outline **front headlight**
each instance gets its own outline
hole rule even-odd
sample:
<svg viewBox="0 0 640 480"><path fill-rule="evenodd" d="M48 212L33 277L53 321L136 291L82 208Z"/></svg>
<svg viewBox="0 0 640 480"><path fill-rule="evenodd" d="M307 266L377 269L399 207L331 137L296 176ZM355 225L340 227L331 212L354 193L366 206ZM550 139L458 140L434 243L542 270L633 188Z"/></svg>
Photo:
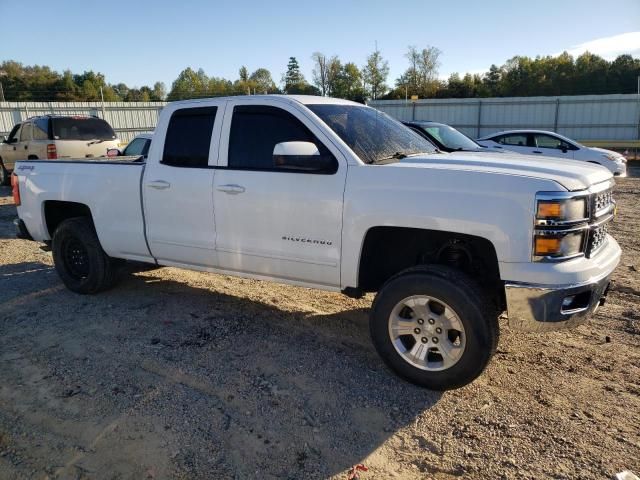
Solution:
<svg viewBox="0 0 640 480"><path fill-rule="evenodd" d="M540 259L545 258L557 259L573 257L582 254L585 243L586 229L578 229L580 230L562 231L536 231L534 238L534 256Z"/></svg>
<svg viewBox="0 0 640 480"><path fill-rule="evenodd" d="M575 223L586 221L588 220L587 203L587 197L569 198L564 199L552 198L545 198L545 195L539 195L536 205L536 225L551 225Z"/></svg>
<svg viewBox="0 0 640 480"><path fill-rule="evenodd" d="M622 155L614 153L607 153L602 155L607 158L609 160L619 163L626 163L626 158Z"/></svg>
<svg viewBox="0 0 640 480"><path fill-rule="evenodd" d="M587 238L589 217L588 193L552 192L539 192L536 196L533 247L533 259L537 261L568 259L583 254Z"/></svg>

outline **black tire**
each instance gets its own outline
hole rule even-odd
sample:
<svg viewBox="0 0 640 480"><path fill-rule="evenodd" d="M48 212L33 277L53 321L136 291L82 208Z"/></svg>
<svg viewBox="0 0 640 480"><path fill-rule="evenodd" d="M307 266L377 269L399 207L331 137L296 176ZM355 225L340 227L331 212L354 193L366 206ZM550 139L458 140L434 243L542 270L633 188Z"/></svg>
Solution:
<svg viewBox="0 0 640 480"><path fill-rule="evenodd" d="M1 158L0 160L0 186L6 186L10 185L10 174L6 169L3 163Z"/></svg>
<svg viewBox="0 0 640 480"><path fill-rule="evenodd" d="M481 374L489 362L497 347L499 336L499 328L495 309L481 287L469 277L463 273L447 267L434 265L417 267L406 270L388 280L376 296L372 307L370 319L370 331L374 345L385 363L400 376L414 384L434 390L447 390L461 387L471 382ZM413 365L398 352L392 340L389 326L394 308L407 298L419 295L428 296L441 301L453 309L464 328L465 343L460 357L452 366L441 370L423 369ZM420 333L428 337L431 333ZM424 328L428 325L415 325ZM418 343L417 337L414 345Z"/></svg>
<svg viewBox="0 0 640 480"><path fill-rule="evenodd" d="M114 285L117 279L119 269L118 262L107 255L102 248L91 220L86 217L78 217L65 220L57 228L53 236L52 247L53 258L56 270L66 287L72 291L81 294L94 294L108 289Z"/></svg>

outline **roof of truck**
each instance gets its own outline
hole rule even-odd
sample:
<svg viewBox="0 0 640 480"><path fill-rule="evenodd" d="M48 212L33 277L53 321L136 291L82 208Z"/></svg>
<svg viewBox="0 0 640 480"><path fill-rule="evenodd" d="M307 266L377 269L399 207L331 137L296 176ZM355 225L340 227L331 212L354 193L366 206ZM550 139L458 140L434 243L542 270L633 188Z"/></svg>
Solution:
<svg viewBox="0 0 640 480"><path fill-rule="evenodd" d="M251 95L220 97L203 98L177 101L172 103L184 105L199 103L211 100L227 100L236 99L244 97L259 98L268 98L300 103L305 105L316 104L334 104L355 105L362 106L362 104L347 100L337 98L307 95L294 95L272 94L265 95Z"/></svg>

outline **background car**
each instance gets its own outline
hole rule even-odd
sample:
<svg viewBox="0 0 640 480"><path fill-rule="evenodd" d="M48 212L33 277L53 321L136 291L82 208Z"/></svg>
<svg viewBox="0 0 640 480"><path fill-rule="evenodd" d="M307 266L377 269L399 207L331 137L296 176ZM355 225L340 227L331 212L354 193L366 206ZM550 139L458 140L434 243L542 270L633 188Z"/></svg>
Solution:
<svg viewBox="0 0 640 480"><path fill-rule="evenodd" d="M69 158L88 158L106 156L108 149L118 147L119 141L112 127L106 121L96 117L84 116L48 116L33 117L14 126L9 135L0 145L0 184L7 185L9 181L9 175L17 160L26 160Z"/></svg>
<svg viewBox="0 0 640 480"><path fill-rule="evenodd" d="M144 133L138 135L133 139L129 143L124 150L115 152L111 149L108 153L109 156L117 156L113 153L115 153L119 156L141 156L146 160L148 153L153 135L152 133Z"/></svg>
<svg viewBox="0 0 640 480"><path fill-rule="evenodd" d="M429 121L410 121L412 122L401 122L435 145L439 150L447 152L460 151L481 151L485 152L489 150L467 136L453 127L445 124Z"/></svg>
<svg viewBox="0 0 640 480"><path fill-rule="evenodd" d="M501 149L526 154L540 155L579 160L599 164L607 168L616 176L626 176L626 158L617 152L593 147L588 147L568 138L553 132L538 130L511 130L492 134L478 139L478 143L492 149Z"/></svg>

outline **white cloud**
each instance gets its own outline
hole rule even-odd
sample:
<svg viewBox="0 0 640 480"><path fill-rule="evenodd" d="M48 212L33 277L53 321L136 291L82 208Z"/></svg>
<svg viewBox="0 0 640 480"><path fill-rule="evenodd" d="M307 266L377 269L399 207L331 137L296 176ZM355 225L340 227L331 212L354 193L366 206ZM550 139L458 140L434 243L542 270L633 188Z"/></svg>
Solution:
<svg viewBox="0 0 640 480"><path fill-rule="evenodd" d="M640 32L630 32L626 33L597 39L573 46L567 49L568 53L575 57L580 55L587 51L600 56L608 60L613 60L618 56L624 54L628 54L634 57L640 57ZM560 51L553 56L561 54Z"/></svg>

